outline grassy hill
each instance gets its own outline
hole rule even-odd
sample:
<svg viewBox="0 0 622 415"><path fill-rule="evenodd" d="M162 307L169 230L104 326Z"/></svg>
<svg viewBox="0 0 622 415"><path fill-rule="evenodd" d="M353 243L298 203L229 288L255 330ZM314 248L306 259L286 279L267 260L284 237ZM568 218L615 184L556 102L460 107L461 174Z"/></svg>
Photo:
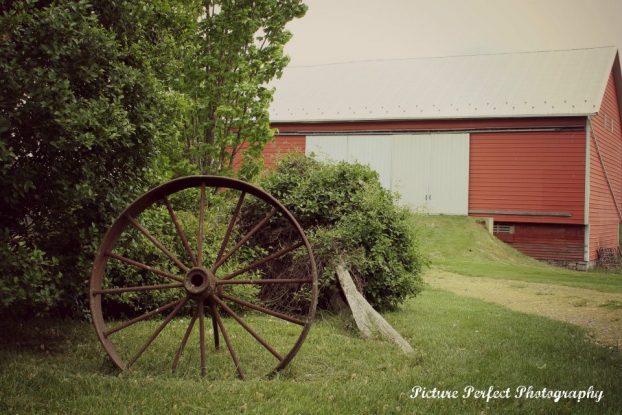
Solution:
<svg viewBox="0 0 622 415"><path fill-rule="evenodd" d="M531 282L542 282L587 288L607 292L622 292L622 274L602 271L579 272L549 265L526 256L489 234L483 225L471 217L435 215L417 215L411 218L421 244L422 251L427 254L433 267L469 276L510 279Z"/></svg>

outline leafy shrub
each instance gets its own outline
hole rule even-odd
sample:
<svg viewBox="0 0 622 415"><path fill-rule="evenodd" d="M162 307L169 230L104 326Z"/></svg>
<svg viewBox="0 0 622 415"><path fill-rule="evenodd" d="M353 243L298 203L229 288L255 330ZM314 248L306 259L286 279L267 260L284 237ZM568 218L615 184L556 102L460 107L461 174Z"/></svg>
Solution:
<svg viewBox="0 0 622 415"><path fill-rule="evenodd" d="M420 270L427 263L419 251L413 233L407 222L408 211L396 204L396 196L381 186L376 172L361 164L337 163L326 163L301 155L290 155L282 160L274 171L261 178L260 185L284 204L298 220L312 244L317 263L320 289L319 308L330 308L331 297L336 291L336 265L341 259L347 265L359 289L374 307L383 310L396 308L408 297L417 294L421 288Z"/></svg>
<svg viewBox="0 0 622 415"><path fill-rule="evenodd" d="M29 0L6 3L0 15L0 155L0 230L3 234L0 256L14 260L0 261L0 271L5 279L0 286L1 306L8 309L13 302L25 298L20 287L30 283L34 309L39 303L60 313L80 315L85 309L87 281L97 243L111 220L130 199L148 186L150 166L158 150L157 146L170 131L174 110L168 93L155 78L148 59L101 24L97 10L87 1L44 2ZM56 282L48 287L43 281Z"/></svg>
<svg viewBox="0 0 622 415"><path fill-rule="evenodd" d="M55 305L61 294L60 286L61 276L55 269L58 263L58 259L54 257L50 258L46 253L35 247L30 247L24 241L12 240L6 231L0 235L0 243L3 247L0 251L0 263L2 264L3 276L0 280L0 308L11 307L11 314L35 316L46 312Z"/></svg>

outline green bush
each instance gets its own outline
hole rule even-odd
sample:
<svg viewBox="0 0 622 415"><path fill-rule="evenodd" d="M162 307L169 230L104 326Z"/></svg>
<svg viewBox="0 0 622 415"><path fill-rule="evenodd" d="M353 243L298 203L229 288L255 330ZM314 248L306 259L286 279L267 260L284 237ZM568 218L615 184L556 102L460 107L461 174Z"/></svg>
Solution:
<svg viewBox="0 0 622 415"><path fill-rule="evenodd" d="M0 251L0 264L2 264L3 276L0 280L0 308L11 308L11 315L23 315L36 316L46 312L55 305L61 294L61 274L54 269L58 264L58 258L50 257L44 252L36 247L28 246L24 241L11 239L8 232L4 231L0 236L0 243L3 247Z"/></svg>
<svg viewBox="0 0 622 415"><path fill-rule="evenodd" d="M0 158L0 259L0 272L4 278L0 286L0 309L30 308L31 313L50 311L81 316L86 308L88 275L99 239L115 215L136 195L142 192L154 178L150 168L163 150L158 145L170 135L175 111L170 93L159 83L150 67L152 63L135 45L131 45L100 22L101 10L88 1L28 2L8 2L0 12ZM28 293L22 289L29 284ZM145 38L140 44L150 43Z"/></svg>
<svg viewBox="0 0 622 415"><path fill-rule="evenodd" d="M346 263L359 289L373 306L381 310L397 308L407 297L417 294L421 288L421 268L427 263L419 251L413 232L407 221L408 214L407 209L397 206L397 196L381 186L376 172L361 164L339 163L326 163L301 155L290 155L282 160L274 171L270 172L261 179L259 184L284 204L298 220L312 244L317 263L320 289L319 308L330 308L331 297L336 291L335 266L341 259Z"/></svg>

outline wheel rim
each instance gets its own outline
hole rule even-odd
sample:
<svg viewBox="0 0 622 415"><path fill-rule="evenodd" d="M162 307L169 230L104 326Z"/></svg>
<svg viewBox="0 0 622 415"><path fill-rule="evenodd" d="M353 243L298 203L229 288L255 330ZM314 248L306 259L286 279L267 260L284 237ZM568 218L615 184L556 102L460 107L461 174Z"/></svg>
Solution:
<svg viewBox="0 0 622 415"><path fill-rule="evenodd" d="M244 378L245 372L230 334L231 324L237 324L261 346L277 359L277 364L269 373L284 369L297 354L309 331L316 311L317 295L317 270L311 247L300 225L289 211L271 195L252 185L235 179L213 176L190 176L171 181L153 189L137 199L119 215L104 237L94 261L90 284L90 304L93 323L100 342L115 365L122 370L132 367L150 347L171 321L184 309L191 307L191 317L172 360L172 370L176 371L194 329L198 324L200 372L203 376L207 371L205 318L212 319L212 335L217 351L222 336L238 376ZM287 353L282 354L251 327L235 308L263 314L282 322L300 327L300 333ZM140 315L128 317L121 321L110 321L106 305L111 296L163 293L176 296L175 300L162 304ZM264 304L258 297L256 301L240 298L228 291L240 286L257 287L259 293L281 290L289 295L306 295L302 302L304 309L293 314ZM133 230L171 263L169 269L163 269L115 252L122 238ZM266 232L276 221L289 224L288 238L293 241L286 246L279 246L249 259L245 266L237 258L253 239ZM166 207L177 242L178 252L185 252L185 261L140 222L140 215L148 209ZM171 201L179 193L198 190L198 226L195 249L191 246L191 240ZM130 355L114 338L114 334L155 319L165 311L165 316L154 331ZM283 278L265 275L265 266L296 254L308 262L307 275ZM230 202L231 211L224 235L210 235L206 213L209 201L220 198ZM119 263L141 274L160 279L154 283L150 283L140 276L139 284L119 286L112 283L107 275L107 268L111 262ZM241 223L245 205L249 205L249 213L258 203L270 210L252 226L243 227ZM235 262L237 268L224 273L225 265ZM207 242L215 239L219 239L210 252ZM249 278L248 273L259 273L260 278Z"/></svg>

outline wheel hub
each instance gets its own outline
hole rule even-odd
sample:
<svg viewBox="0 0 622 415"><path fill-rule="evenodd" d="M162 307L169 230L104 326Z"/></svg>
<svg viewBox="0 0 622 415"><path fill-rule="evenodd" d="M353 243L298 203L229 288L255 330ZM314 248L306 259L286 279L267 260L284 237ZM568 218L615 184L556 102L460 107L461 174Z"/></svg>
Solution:
<svg viewBox="0 0 622 415"><path fill-rule="evenodd" d="M184 281L184 287L189 294L193 296L200 296L204 297L215 293L216 289L216 279L213 273L209 270L203 267L194 267L187 272Z"/></svg>

